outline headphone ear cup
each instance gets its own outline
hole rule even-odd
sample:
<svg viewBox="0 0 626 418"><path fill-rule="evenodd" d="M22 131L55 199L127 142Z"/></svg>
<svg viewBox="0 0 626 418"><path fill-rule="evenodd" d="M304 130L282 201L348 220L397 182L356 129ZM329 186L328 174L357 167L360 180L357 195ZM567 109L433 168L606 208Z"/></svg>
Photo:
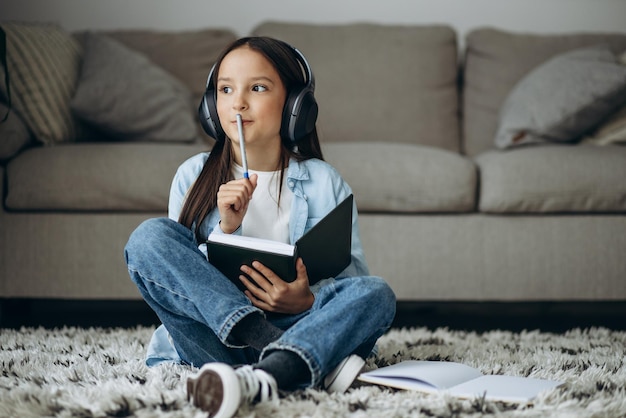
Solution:
<svg viewBox="0 0 626 418"><path fill-rule="evenodd" d="M202 98L198 111L201 125L206 133L217 141L225 141L225 134L218 119L214 89L210 88L207 88Z"/></svg>
<svg viewBox="0 0 626 418"><path fill-rule="evenodd" d="M306 87L293 92L289 96L285 104L283 115L283 119L281 128L283 136L288 138L293 143L297 142L298 140L311 133L314 129L318 114L318 106L312 90Z"/></svg>
<svg viewBox="0 0 626 418"><path fill-rule="evenodd" d="M216 64L214 64L211 69L207 78L206 88L201 100L198 111L200 122L203 129L206 133L217 141L225 141L225 133L220 123L217 111L217 107L216 100L217 100L215 87L212 84L212 79Z"/></svg>
<svg viewBox="0 0 626 418"><path fill-rule="evenodd" d="M314 130L318 114L318 106L316 100L312 91L308 90L302 97L300 109L298 116L295 122L295 127L293 136L293 140L296 141L310 134Z"/></svg>

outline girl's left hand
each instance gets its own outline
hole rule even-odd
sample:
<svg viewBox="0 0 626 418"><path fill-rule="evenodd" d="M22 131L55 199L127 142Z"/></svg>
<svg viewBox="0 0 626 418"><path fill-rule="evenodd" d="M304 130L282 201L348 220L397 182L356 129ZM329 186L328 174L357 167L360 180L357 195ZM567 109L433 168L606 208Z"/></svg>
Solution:
<svg viewBox="0 0 626 418"><path fill-rule="evenodd" d="M286 282L276 275L273 271L266 267L258 261L253 262L252 267L246 266L241 267L242 271L252 278L254 283L243 275L240 276L240 279L247 289L244 293L251 301L253 305L263 310L277 313L296 314L303 312L311 308L315 298L309 287L309 282L306 268L301 258L296 261L296 267L297 277L292 283Z"/></svg>

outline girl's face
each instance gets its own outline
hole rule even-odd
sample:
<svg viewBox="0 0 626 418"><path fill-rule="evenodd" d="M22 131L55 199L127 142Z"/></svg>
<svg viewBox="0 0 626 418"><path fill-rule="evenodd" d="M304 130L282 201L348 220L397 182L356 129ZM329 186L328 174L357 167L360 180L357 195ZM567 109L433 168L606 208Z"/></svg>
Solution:
<svg viewBox="0 0 626 418"><path fill-rule="evenodd" d="M225 56L220 65L216 84L217 92L217 110L220 122L226 134L234 143L239 144L239 139L236 118L237 113L242 115L245 142L248 150L273 150L280 149L280 132L283 108L286 98L286 90L278 73L270 62L260 53L246 46L242 46L230 52ZM238 155L238 147L233 147L233 151Z"/></svg>

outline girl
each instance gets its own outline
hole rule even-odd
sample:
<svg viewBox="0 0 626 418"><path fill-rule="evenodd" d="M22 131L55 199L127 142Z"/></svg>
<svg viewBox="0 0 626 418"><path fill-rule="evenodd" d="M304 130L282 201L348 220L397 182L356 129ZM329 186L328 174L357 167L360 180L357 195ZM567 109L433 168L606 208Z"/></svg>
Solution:
<svg viewBox="0 0 626 418"><path fill-rule="evenodd" d="M168 218L148 219L131 234L124 252L130 275L144 298L162 321L149 344L147 363L153 365L167 360L202 366L196 375L187 380L188 399L214 417L232 417L243 402L277 400L278 390L288 391L306 387L321 387L330 391L345 391L355 379L378 338L389 328L395 314L395 296L383 279L369 275L359 237L356 204L353 209L351 264L340 274L309 287L307 269L301 258L296 262L297 279L287 283L258 261L241 267L244 293L207 261L205 242L209 233L241 234L293 243L352 192L334 168L324 162L315 126L317 105L313 96L314 78L306 59L294 48L281 41L265 37L241 38L225 49L211 71L199 112L204 128L217 140L211 152L193 156L179 167L171 187ZM249 175L244 177L236 115L242 116Z"/></svg>

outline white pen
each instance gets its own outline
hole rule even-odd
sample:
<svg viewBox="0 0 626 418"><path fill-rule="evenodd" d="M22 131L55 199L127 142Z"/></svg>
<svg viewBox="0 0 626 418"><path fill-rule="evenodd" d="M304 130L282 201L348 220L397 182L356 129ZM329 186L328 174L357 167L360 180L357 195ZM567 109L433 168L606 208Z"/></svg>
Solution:
<svg viewBox="0 0 626 418"><path fill-rule="evenodd" d="M245 147L245 141L244 137L243 128L242 118L240 114L237 114L236 117L239 136L239 141L242 161L243 173L244 178L248 179L249 177L247 162L246 152Z"/></svg>

